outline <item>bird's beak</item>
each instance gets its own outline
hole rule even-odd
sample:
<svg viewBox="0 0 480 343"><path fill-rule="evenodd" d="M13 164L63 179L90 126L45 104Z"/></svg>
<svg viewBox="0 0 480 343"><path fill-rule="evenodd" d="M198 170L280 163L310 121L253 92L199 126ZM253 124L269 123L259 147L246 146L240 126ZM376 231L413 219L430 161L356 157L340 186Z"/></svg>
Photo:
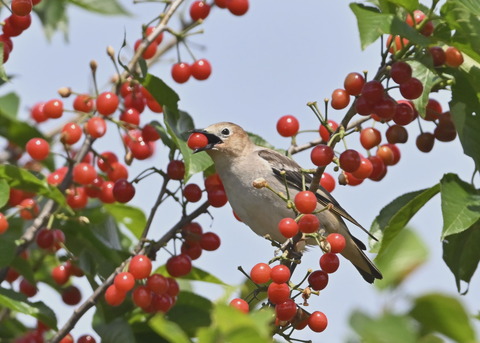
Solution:
<svg viewBox="0 0 480 343"><path fill-rule="evenodd" d="M207 138L209 143L205 146L194 150L193 153L209 150L213 148L218 144L223 143L223 142L219 137L214 134L210 133L207 131L203 129L195 129L190 132L195 133L200 133L204 134Z"/></svg>

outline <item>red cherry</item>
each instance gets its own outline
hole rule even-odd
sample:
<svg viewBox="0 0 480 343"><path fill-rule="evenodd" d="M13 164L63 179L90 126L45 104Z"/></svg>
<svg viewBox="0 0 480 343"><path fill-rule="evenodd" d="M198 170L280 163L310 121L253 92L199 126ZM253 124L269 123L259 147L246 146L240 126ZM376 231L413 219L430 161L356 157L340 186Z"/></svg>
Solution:
<svg viewBox="0 0 480 343"><path fill-rule="evenodd" d="M154 26L149 26L145 31L145 36L147 37L151 35L154 32L155 28ZM157 45L160 45L163 40L163 37L164 35L162 31L155 39L155 43L156 41Z"/></svg>
<svg viewBox="0 0 480 343"><path fill-rule="evenodd" d="M168 284L167 294L172 297L174 297L178 295L179 291L179 286L175 279L169 277L167 278Z"/></svg>
<svg viewBox="0 0 480 343"><path fill-rule="evenodd" d="M155 311L165 313L169 311L174 304L174 302L171 296L165 294L159 295L154 294L152 298L152 304Z"/></svg>
<svg viewBox="0 0 480 343"><path fill-rule="evenodd" d="M424 119L428 121L433 121L438 120L443 111L441 104L436 100L431 98L428 101L426 108L425 118Z"/></svg>
<svg viewBox="0 0 480 343"><path fill-rule="evenodd" d="M286 283L290 279L291 275L290 269L286 266L281 264L271 268L270 276L273 282L279 283Z"/></svg>
<svg viewBox="0 0 480 343"><path fill-rule="evenodd" d="M0 234L2 234L6 232L9 226L9 224L4 214L2 213L0 213Z"/></svg>
<svg viewBox="0 0 480 343"><path fill-rule="evenodd" d="M32 138L27 142L26 146L26 150L30 157L36 160L40 161L45 159L49 156L50 148L49 143L45 140L41 138Z"/></svg>
<svg viewBox="0 0 480 343"><path fill-rule="evenodd" d="M249 311L249 307L248 303L244 300L239 298L235 298L230 301L229 305L239 310L244 313L248 313Z"/></svg>
<svg viewBox="0 0 480 343"><path fill-rule="evenodd" d="M97 98L96 103L97 111L101 114L105 116L108 116L114 113L117 109L119 104L119 100L118 96L114 93L110 92L102 92Z"/></svg>
<svg viewBox="0 0 480 343"><path fill-rule="evenodd" d="M117 289L118 290L125 293L131 290L135 285L135 279L133 275L131 273L127 272L122 272L118 274L117 274L114 279L114 285Z"/></svg>
<svg viewBox="0 0 480 343"><path fill-rule="evenodd" d="M152 300L152 292L145 286L138 286L132 293L132 299L135 305L142 308L146 308L147 307L151 304Z"/></svg>
<svg viewBox="0 0 480 343"><path fill-rule="evenodd" d="M319 130L320 135L322 139L324 142L328 142L330 139L331 135L329 131L324 125L320 125ZM328 120L327 124L333 133L338 128L338 124L334 121L332 120Z"/></svg>
<svg viewBox="0 0 480 343"><path fill-rule="evenodd" d="M216 187L209 190L207 190L207 198L210 205L217 208L224 206L228 201L228 197L227 199L226 193L223 187Z"/></svg>
<svg viewBox="0 0 480 343"><path fill-rule="evenodd" d="M81 293L79 289L75 286L68 286L67 288L63 290L62 295L62 300L63 300L65 304L73 306L78 304L81 300Z"/></svg>
<svg viewBox="0 0 480 343"><path fill-rule="evenodd" d="M106 131L107 131L107 127L106 123L104 119L99 117L93 117L89 119L85 125L85 128L86 132L94 138L99 138L105 135Z"/></svg>
<svg viewBox="0 0 480 343"><path fill-rule="evenodd" d="M295 196L294 200L295 206L299 212L304 214L311 213L316 209L317 204L317 200L316 196L313 192L309 191L302 191L298 193Z"/></svg>
<svg viewBox="0 0 480 343"><path fill-rule="evenodd" d="M319 230L320 224L319 220L317 216L312 214L306 214L302 216L298 222L298 228L301 232L306 233L313 233Z"/></svg>
<svg viewBox="0 0 480 343"><path fill-rule="evenodd" d="M378 156L374 155L373 155L368 157L368 158L372 164L373 169L369 177L369 179L376 181L380 181L385 175L387 170L385 163L384 164L383 159Z"/></svg>
<svg viewBox="0 0 480 343"><path fill-rule="evenodd" d="M367 158L361 157L360 166L351 174L356 178L362 180L369 177L371 174L373 170L373 166L372 164Z"/></svg>
<svg viewBox="0 0 480 343"><path fill-rule="evenodd" d="M200 246L201 246L203 250L209 251L213 251L218 249L221 243L220 240L219 236L212 232L207 232L202 235L200 242Z"/></svg>
<svg viewBox="0 0 480 343"><path fill-rule="evenodd" d="M203 230L199 223L194 222L190 222L182 227L181 232L182 237L187 241L190 242L200 242L201 238L203 234Z"/></svg>
<svg viewBox="0 0 480 343"><path fill-rule="evenodd" d="M38 290L35 285L33 285L28 281L26 279L22 279L20 282L19 287L19 291L28 297L32 297L37 294Z"/></svg>
<svg viewBox="0 0 480 343"><path fill-rule="evenodd" d="M329 146L321 144L314 147L311 152L311 160L314 165L319 166L325 166L332 162L334 156L334 152L332 148Z"/></svg>
<svg viewBox="0 0 480 343"><path fill-rule="evenodd" d="M74 343L74 340L72 335L70 334L68 334L62 338L59 342L60 343Z"/></svg>
<svg viewBox="0 0 480 343"><path fill-rule="evenodd" d="M90 184L97 177L97 173L95 169L91 164L82 162L74 166L73 171L73 181L80 184L85 185Z"/></svg>
<svg viewBox="0 0 480 343"><path fill-rule="evenodd" d="M342 89L335 89L332 94L331 99L331 107L338 110L347 107L350 101L350 96L348 92L346 90Z"/></svg>
<svg viewBox="0 0 480 343"><path fill-rule="evenodd" d="M143 140L147 142L154 141L160 139L160 135L154 126L148 124L144 126L142 130L142 134Z"/></svg>
<svg viewBox="0 0 480 343"><path fill-rule="evenodd" d="M62 116L63 112L63 102L57 99L53 99L48 101L44 104L43 110L45 114L48 118L59 118Z"/></svg>
<svg viewBox="0 0 480 343"><path fill-rule="evenodd" d="M128 94L124 97L124 104L125 108L132 108L136 109L140 114L144 111L146 103L145 97L144 97L142 92L138 91L137 92L133 92Z"/></svg>
<svg viewBox="0 0 480 343"><path fill-rule="evenodd" d="M39 207L37 203L34 199L30 198L26 198L21 201L19 205L20 211L20 216L21 218L26 220L30 220L36 217L39 213Z"/></svg>
<svg viewBox="0 0 480 343"><path fill-rule="evenodd" d="M29 28L31 24L31 18L30 14L28 14L24 16L20 16L13 13L11 16L9 16L6 20L10 21L11 25L15 27L15 28L23 31ZM12 49L12 47L9 48Z"/></svg>
<svg viewBox="0 0 480 343"><path fill-rule="evenodd" d="M339 260L338 256L334 253L326 253L321 256L320 261L320 266L322 270L328 273L333 273L338 269L339 265Z"/></svg>
<svg viewBox="0 0 480 343"><path fill-rule="evenodd" d="M85 94L79 94L74 100L73 104L73 108L77 111L88 113L92 111L94 106L94 101L89 95Z"/></svg>
<svg viewBox="0 0 480 343"><path fill-rule="evenodd" d="M318 270L311 273L308 278L308 282L311 288L314 290L318 291L323 289L327 286L329 278L327 273L322 270Z"/></svg>
<svg viewBox="0 0 480 343"><path fill-rule="evenodd" d="M338 233L332 233L328 235L326 239L329 244L331 249L330 252L335 253L339 253L343 251L346 245L346 241L343 235Z"/></svg>
<svg viewBox="0 0 480 343"><path fill-rule="evenodd" d="M118 306L123 303L124 300L126 296L126 293L119 290L112 284L106 290L104 295L106 303L111 306Z"/></svg>
<svg viewBox="0 0 480 343"><path fill-rule="evenodd" d="M241 16L245 14L248 11L249 7L249 1L247 0L227 0L227 9L233 14L237 16Z"/></svg>
<svg viewBox="0 0 480 343"><path fill-rule="evenodd" d="M295 302L291 299L289 299L284 302L280 303L277 304L275 308L276 318L277 316L278 320L284 321L288 321L292 319L295 315L297 311L297 306Z"/></svg>
<svg viewBox="0 0 480 343"><path fill-rule="evenodd" d="M208 143L208 139L204 134L200 133L192 133L189 137L187 143L188 147L193 150L204 148Z"/></svg>
<svg viewBox="0 0 480 343"><path fill-rule="evenodd" d="M112 169L112 167L113 163L118 162L118 158L115 153L114 153L110 151L106 151L106 152L101 153L97 160L97 165L100 170L104 172L107 172Z"/></svg>
<svg viewBox="0 0 480 343"><path fill-rule="evenodd" d="M355 109L357 113L361 115L366 116L370 115L373 112L374 108L373 104L368 101L367 98L363 97L364 96L360 96L356 99L355 104Z"/></svg>
<svg viewBox="0 0 480 343"><path fill-rule="evenodd" d="M320 185L324 188L329 192L333 192L333 191L335 188L335 181L333 177L328 173L323 172L320 182Z"/></svg>
<svg viewBox="0 0 480 343"><path fill-rule="evenodd" d="M210 5L208 5L205 1L201 1L197 0L192 3L189 11L191 19L194 21L201 19L203 20L207 18L210 12Z"/></svg>
<svg viewBox="0 0 480 343"><path fill-rule="evenodd" d="M48 118L44 112L43 110L45 102L41 102L36 104L31 108L30 113L32 118L35 122L40 123L46 121Z"/></svg>
<svg viewBox="0 0 480 343"><path fill-rule="evenodd" d="M294 219L292 218L284 218L278 223L278 228L280 232L285 238L289 238L293 237L297 234L299 230L298 225Z"/></svg>
<svg viewBox="0 0 480 343"><path fill-rule="evenodd" d="M397 103L395 100L389 97L385 97L374 105L373 110L376 116L380 117L382 121L387 121L391 119L392 119L395 114Z"/></svg>
<svg viewBox="0 0 480 343"><path fill-rule="evenodd" d="M382 145L378 147L376 154L378 156L382 159L386 166L393 165L394 158L394 154L391 148L386 145Z"/></svg>
<svg viewBox="0 0 480 343"><path fill-rule="evenodd" d="M289 286L285 283L277 284L279 283L272 282L269 286L267 290L268 299L269 299L271 303L276 304L282 303L286 301L290 298L290 290Z"/></svg>
<svg viewBox="0 0 480 343"><path fill-rule="evenodd" d="M202 191L198 185L196 184L189 184L185 186L183 191L183 195L187 201L192 202L197 202L201 199L202 195Z"/></svg>
<svg viewBox="0 0 480 343"><path fill-rule="evenodd" d="M173 256L168 259L166 265L167 272L173 277L178 277L186 275L190 272L192 268L192 264L191 259L188 255L182 254L181 254L177 256Z"/></svg>
<svg viewBox="0 0 480 343"><path fill-rule="evenodd" d="M264 263L258 263L251 269L250 273L250 277L254 283L259 284L261 284L266 283L270 281L271 268L268 264Z"/></svg>
<svg viewBox="0 0 480 343"><path fill-rule="evenodd" d="M368 103L374 104L378 102L383 99L385 91L383 86L379 81L373 80L366 83L365 84L362 89L362 97L366 99Z"/></svg>
<svg viewBox="0 0 480 343"><path fill-rule="evenodd" d="M139 111L134 108L129 108L127 109L121 113L119 119L124 122L129 124L131 124L126 127L133 128L140 124L140 115Z"/></svg>
<svg viewBox="0 0 480 343"><path fill-rule="evenodd" d="M29 14L32 10L33 4L32 5L32 0L12 0L11 5L11 9L13 13L19 16L25 16Z"/></svg>
<svg viewBox="0 0 480 343"><path fill-rule="evenodd" d="M155 54L157 51L158 46L156 42L157 41L154 41L150 43L143 52L142 54L142 58L146 60L151 58L155 56ZM134 46L134 51L137 51L139 47L143 40L141 39L139 39L135 41Z"/></svg>
<svg viewBox="0 0 480 343"><path fill-rule="evenodd" d="M128 177L128 171L126 167L122 163L118 162L113 162L110 167L111 168L107 171L107 175L110 180L114 182L120 179L127 179Z"/></svg>
<svg viewBox="0 0 480 343"><path fill-rule="evenodd" d="M361 159L359 154L356 150L350 149L346 150L340 154L339 159L340 166L344 171L348 172L352 172L356 170L360 167Z"/></svg>
<svg viewBox="0 0 480 343"><path fill-rule="evenodd" d="M151 261L147 256L143 255L136 255L131 259L128 270L134 277L136 279L142 279L147 278L150 274L152 269L152 265Z"/></svg>
<svg viewBox="0 0 480 343"><path fill-rule="evenodd" d="M393 115L393 120L396 124L403 125L407 125L414 120L415 116L413 106L407 101L403 100L399 100L398 102L397 100L397 105L394 116Z"/></svg>
<svg viewBox="0 0 480 343"><path fill-rule="evenodd" d="M365 83L365 79L364 79L363 75L360 74L355 72L352 72L347 75L344 82L344 87L348 94L355 96L361 95L360 94Z"/></svg>
<svg viewBox="0 0 480 343"><path fill-rule="evenodd" d="M83 133L83 132L81 128L78 124L72 122L65 124L64 127L63 126L61 136L61 141L66 144L72 145L79 141Z"/></svg>
<svg viewBox="0 0 480 343"><path fill-rule="evenodd" d="M412 77L407 81L401 84L400 85L400 92L404 98L409 99L411 100L416 99L422 95L423 91L423 86L421 82L421 81L416 78Z"/></svg>
<svg viewBox="0 0 480 343"><path fill-rule="evenodd" d="M402 61L397 61L391 66L390 75L393 81L397 83L397 84L401 84L409 80L412 76L412 70L411 66L407 63Z"/></svg>
<svg viewBox="0 0 480 343"><path fill-rule="evenodd" d="M204 59L199 59L201 60L196 60L191 66L191 74L195 79L200 80L206 80L211 74L212 70L211 65L208 60Z"/></svg>
<svg viewBox="0 0 480 343"><path fill-rule="evenodd" d="M386 133L386 137L388 142L393 144L398 143L406 143L408 139L408 132L405 128L404 126L396 125L392 125L387 129Z"/></svg>
<svg viewBox="0 0 480 343"><path fill-rule="evenodd" d="M129 182L125 179L120 179L116 181L115 182L113 189L113 195L118 202L125 203L129 202L134 196L135 194L135 187Z"/></svg>
<svg viewBox="0 0 480 343"><path fill-rule="evenodd" d="M173 79L178 83L185 83L190 78L191 74L191 68L189 64L182 62L178 63L177 63L172 66L171 74Z"/></svg>
<svg viewBox="0 0 480 343"><path fill-rule="evenodd" d="M202 248L198 242L192 242L186 241L182 243L181 248L181 253L184 254L188 255L191 259L192 261L197 259L201 256L203 251Z"/></svg>
<svg viewBox="0 0 480 343"><path fill-rule="evenodd" d="M68 205L74 209L81 209L85 208L88 202L88 197L86 193L85 188L81 187L73 187L68 190L67 191L67 198L66 198Z"/></svg>
<svg viewBox="0 0 480 343"><path fill-rule="evenodd" d="M327 318L324 313L319 311L314 311L310 316L308 320L308 325L311 330L315 332L321 332L325 330L328 324L328 322Z"/></svg>
<svg viewBox="0 0 480 343"><path fill-rule="evenodd" d="M432 58L433 66L436 67L445 64L446 60L446 54L445 52L441 47L437 46L432 46L434 47L429 47L428 50Z"/></svg>
<svg viewBox="0 0 480 343"><path fill-rule="evenodd" d="M183 180L183 179L185 175L185 167L183 162L178 160L171 160L167 167L167 174L171 179L176 180Z"/></svg>
<svg viewBox="0 0 480 343"><path fill-rule="evenodd" d="M379 145L381 141L381 135L380 131L372 127L368 128L366 128L361 130L360 135L360 142L363 147L368 150L374 147Z"/></svg>
<svg viewBox="0 0 480 343"><path fill-rule="evenodd" d="M146 287L151 291L157 294L163 294L167 292L169 287L169 284L167 280L163 275L157 274L153 274L148 277L146 284Z"/></svg>
<svg viewBox="0 0 480 343"><path fill-rule="evenodd" d="M83 335L78 338L77 343L96 343L96 340L90 335Z"/></svg>
<svg viewBox="0 0 480 343"><path fill-rule="evenodd" d="M217 7L222 8L227 8L227 6L228 0L215 0L214 2Z"/></svg>
<svg viewBox="0 0 480 343"><path fill-rule="evenodd" d="M299 124L298 120L295 116L291 115L284 115L286 116L282 116L277 122L277 126L276 124L277 131L281 136L286 137L291 137L297 134L299 130Z"/></svg>
<svg viewBox="0 0 480 343"><path fill-rule="evenodd" d="M63 285L69 281L70 277L70 270L64 265L60 265L55 267L54 267L51 273L51 275L54 281L59 285Z"/></svg>

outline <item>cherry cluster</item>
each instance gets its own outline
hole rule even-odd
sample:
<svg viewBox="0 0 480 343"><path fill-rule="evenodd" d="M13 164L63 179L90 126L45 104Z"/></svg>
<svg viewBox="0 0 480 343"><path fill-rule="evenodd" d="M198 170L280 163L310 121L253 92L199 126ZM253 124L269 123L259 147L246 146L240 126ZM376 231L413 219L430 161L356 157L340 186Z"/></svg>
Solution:
<svg viewBox="0 0 480 343"><path fill-rule="evenodd" d="M311 152L311 162L318 167L325 167L333 162L343 171L339 176L339 183L355 186L367 178L378 182L385 177L388 167L398 163L401 155L398 145L408 141L408 132L406 127L417 119L421 131L416 139L416 147L424 153L432 150L435 140L449 142L456 138L455 126L448 111L444 112L441 105L437 100L430 98L424 109L425 116L421 117L413 101L423 95L424 89L422 82L415 77L408 55L402 61L402 48L406 51L412 47L405 38L390 36L386 43L393 61L386 63L374 79L367 81L366 76L356 72L349 73L344 80L344 88L335 89L332 93L330 105L335 110L345 109L355 97L351 109L363 118L359 121L363 123L370 119L374 120L372 126L362 128L360 124L352 128L339 128L338 123L332 120L325 120L317 108L313 108L321 122L319 132L324 144L315 145ZM441 47L433 46L424 51L431 59L433 67L438 68L446 67L455 68L463 64L463 57L459 50L450 46L444 51ZM360 144L366 150L367 158L354 149L346 149L340 153L335 152L333 147L338 140L355 131L360 130ZM287 115L280 118L277 123L277 130L282 137L293 137L298 134L300 127L298 120L293 115ZM415 11L414 15L415 23L408 15L406 21L410 26L416 26L423 35L431 35L433 28L432 21L427 21L423 12ZM322 173L321 185L330 192L334 189L334 185L327 183L325 178L334 181L328 173ZM387 142L382 145L382 133L374 127L375 123L387 124L388 128L384 131ZM433 132L424 131L420 121L434 123L435 127ZM403 99L395 100L390 93L397 88ZM376 147L376 153L371 152Z"/></svg>
<svg viewBox="0 0 480 343"><path fill-rule="evenodd" d="M19 36L24 31L30 27L31 23L31 13L33 6L41 2L41 0L12 0L11 5L10 5L12 14L5 19L2 28L2 33L0 36L0 41L3 47L3 63L6 63L9 58L9 56L13 49L13 43L11 38Z"/></svg>
<svg viewBox="0 0 480 343"><path fill-rule="evenodd" d="M294 301L296 297L301 296L303 300L303 305L308 305L307 301L313 291L319 291L324 289L328 283L329 274L333 273L339 268L339 260L337 254L341 252L345 247L345 238L339 234L331 234L326 237L325 241L329 244L324 246L329 252L324 253L320 259L319 264L321 269L308 273L308 287L301 288L301 283L296 285L291 282L291 273L290 268L283 264L279 264L272 267L268 264L264 263L259 263L252 267L249 276L252 282L257 285L256 294L260 291L267 291L268 306L274 306L276 318L275 322L282 332L289 328L297 330L302 330L308 325L311 330L315 332L321 332L325 330L328 323L326 315L320 311L308 312ZM243 299L239 298L235 298L230 303L231 306L236 308L245 313L250 312L249 303ZM267 283L268 287L261 287Z"/></svg>

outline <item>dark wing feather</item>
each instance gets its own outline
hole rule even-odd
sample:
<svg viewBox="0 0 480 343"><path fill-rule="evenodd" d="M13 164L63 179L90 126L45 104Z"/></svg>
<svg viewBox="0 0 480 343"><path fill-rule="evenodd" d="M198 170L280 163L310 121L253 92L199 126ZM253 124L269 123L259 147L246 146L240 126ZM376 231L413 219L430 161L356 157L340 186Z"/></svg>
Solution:
<svg viewBox="0 0 480 343"><path fill-rule="evenodd" d="M299 190L303 189L302 184L304 181L307 189L313 178L311 175L301 172L301 167L295 161L273 150L263 149L258 151L258 155L271 164L273 173L283 183L285 178L287 183L291 186ZM349 221L360 228L365 232L373 239L378 240L350 215L343 209L333 196L320 185L319 184L319 189L322 193L316 192L316 196L318 201L321 205L326 206L329 204L333 204L331 211ZM365 246L363 243L359 246L365 250ZM284 171L284 176L280 173Z"/></svg>

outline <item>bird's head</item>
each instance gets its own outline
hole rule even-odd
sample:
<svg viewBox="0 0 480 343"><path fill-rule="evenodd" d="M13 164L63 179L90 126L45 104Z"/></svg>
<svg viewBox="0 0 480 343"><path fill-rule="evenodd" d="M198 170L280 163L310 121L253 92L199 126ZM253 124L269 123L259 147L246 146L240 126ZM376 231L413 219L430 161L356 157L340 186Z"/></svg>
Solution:
<svg viewBox="0 0 480 343"><path fill-rule="evenodd" d="M211 125L204 129L199 129L192 131L204 134L208 138L208 143L205 147L197 149L193 152L206 151L211 156L216 154L217 152L235 155L239 154L248 146L252 144L246 132L238 125L228 122L222 122Z"/></svg>

